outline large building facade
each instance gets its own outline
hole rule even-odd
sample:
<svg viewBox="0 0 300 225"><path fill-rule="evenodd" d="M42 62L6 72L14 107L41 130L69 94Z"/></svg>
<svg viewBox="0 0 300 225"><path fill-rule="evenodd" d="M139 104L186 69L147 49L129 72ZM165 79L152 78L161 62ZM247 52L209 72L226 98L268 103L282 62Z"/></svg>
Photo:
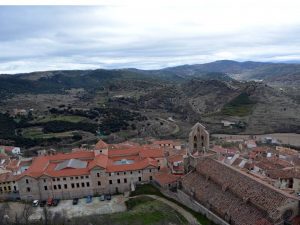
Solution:
<svg viewBox="0 0 300 225"><path fill-rule="evenodd" d="M134 189L136 184L150 182L159 170L166 165L163 151L161 148L139 147L132 147L125 149L109 149L109 146L102 143L98 143L93 151L80 151L64 154L59 154L44 156L40 156L35 158L31 166L17 178L16 182L18 183L20 198L24 200L55 198L66 199L91 195L121 193Z"/></svg>

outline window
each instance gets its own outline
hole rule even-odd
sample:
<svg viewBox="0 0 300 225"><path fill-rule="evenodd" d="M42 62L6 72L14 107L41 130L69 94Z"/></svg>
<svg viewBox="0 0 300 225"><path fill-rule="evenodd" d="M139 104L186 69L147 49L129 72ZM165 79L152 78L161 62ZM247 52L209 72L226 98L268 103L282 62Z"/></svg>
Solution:
<svg viewBox="0 0 300 225"><path fill-rule="evenodd" d="M14 187L14 191L18 190L17 189L15 185Z"/></svg>
<svg viewBox="0 0 300 225"><path fill-rule="evenodd" d="M57 181L60 181L60 178L57 178Z"/></svg>
<svg viewBox="0 0 300 225"><path fill-rule="evenodd" d="M90 186L89 182L86 182L86 186L89 187Z"/></svg>
<svg viewBox="0 0 300 225"><path fill-rule="evenodd" d="M27 185L29 182L29 180L27 178L26 181Z"/></svg>
<svg viewBox="0 0 300 225"><path fill-rule="evenodd" d="M86 176L86 179L90 178L88 177L90 176Z"/></svg>
<svg viewBox="0 0 300 225"><path fill-rule="evenodd" d="M57 188L56 184L55 186L54 184L54 190L58 189Z"/></svg>
<svg viewBox="0 0 300 225"><path fill-rule="evenodd" d="M4 187L4 191L8 190L6 189L8 188Z"/></svg>
<svg viewBox="0 0 300 225"><path fill-rule="evenodd" d="M55 181L55 178L53 178L52 181Z"/></svg>
<svg viewBox="0 0 300 225"><path fill-rule="evenodd" d="M109 173L109 176L111 176L111 173Z"/></svg>
<svg viewBox="0 0 300 225"><path fill-rule="evenodd" d="M150 174L151 173L151 169L149 169Z"/></svg>
<svg viewBox="0 0 300 225"><path fill-rule="evenodd" d="M101 182L99 180L98 182L98 186L101 186Z"/></svg>
<svg viewBox="0 0 300 225"><path fill-rule="evenodd" d="M11 186L8 186L8 191L11 191Z"/></svg>
<svg viewBox="0 0 300 225"><path fill-rule="evenodd" d="M120 183L120 179L117 179L117 182Z"/></svg>
<svg viewBox="0 0 300 225"><path fill-rule="evenodd" d="M61 189L61 185L59 183L58 188L59 189Z"/></svg>
<svg viewBox="0 0 300 225"><path fill-rule="evenodd" d="M81 179L84 179L83 175L82 177L81 175Z"/></svg>
<svg viewBox="0 0 300 225"><path fill-rule="evenodd" d="M78 183L76 185L78 189L80 186L80 184Z"/></svg>
<svg viewBox="0 0 300 225"><path fill-rule="evenodd" d="M119 172L117 172L117 175L119 175Z"/></svg>
<svg viewBox="0 0 300 225"><path fill-rule="evenodd" d="M127 179L125 177L124 179L124 183L127 183Z"/></svg>
<svg viewBox="0 0 300 225"><path fill-rule="evenodd" d="M44 179L44 182L46 182L46 179Z"/></svg>
<svg viewBox="0 0 300 225"><path fill-rule="evenodd" d="M112 184L112 180L109 180L109 184Z"/></svg>
<svg viewBox="0 0 300 225"><path fill-rule="evenodd" d="M141 181L141 177L139 177L138 180Z"/></svg>
<svg viewBox="0 0 300 225"><path fill-rule="evenodd" d="M140 169L139 172L140 173L141 173Z"/></svg>
<svg viewBox="0 0 300 225"><path fill-rule="evenodd" d="M67 184L64 184L64 188L67 189Z"/></svg>
<svg viewBox="0 0 300 225"><path fill-rule="evenodd" d="M134 172L130 171L130 175L131 174Z"/></svg>
<svg viewBox="0 0 300 225"><path fill-rule="evenodd" d="M63 178L64 181L66 181L66 178Z"/></svg>
<svg viewBox="0 0 300 225"><path fill-rule="evenodd" d="M85 183L81 183L81 186L84 187L85 187Z"/></svg>
<svg viewBox="0 0 300 225"><path fill-rule="evenodd" d="M152 176L150 176L150 180L152 180Z"/></svg>
<svg viewBox="0 0 300 225"><path fill-rule="evenodd" d="M73 180L73 177L70 177L70 180Z"/></svg>
<svg viewBox="0 0 300 225"><path fill-rule="evenodd" d="M97 173L97 177L100 177L100 173Z"/></svg>
<svg viewBox="0 0 300 225"><path fill-rule="evenodd" d="M47 191L48 189L48 187L46 186L44 186L44 190Z"/></svg>
<svg viewBox="0 0 300 225"><path fill-rule="evenodd" d="M126 172L124 172L124 175L126 175Z"/></svg>
<svg viewBox="0 0 300 225"><path fill-rule="evenodd" d="M2 192L3 191L1 186L0 188L0 192ZM99 182L98 181L98 183L99 183Z"/></svg>
<svg viewBox="0 0 300 225"><path fill-rule="evenodd" d="M78 179L78 177L74 178L77 179Z"/></svg>
<svg viewBox="0 0 300 225"><path fill-rule="evenodd" d="M75 187L74 183L71 183L71 187L74 188Z"/></svg>
<svg viewBox="0 0 300 225"><path fill-rule="evenodd" d="M27 187L27 192L30 192L31 191L30 187Z"/></svg>

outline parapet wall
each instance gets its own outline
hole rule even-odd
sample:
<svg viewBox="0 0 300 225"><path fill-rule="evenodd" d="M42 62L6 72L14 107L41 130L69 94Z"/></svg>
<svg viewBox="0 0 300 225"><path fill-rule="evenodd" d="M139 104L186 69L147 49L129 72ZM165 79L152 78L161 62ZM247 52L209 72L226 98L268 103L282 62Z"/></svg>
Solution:
<svg viewBox="0 0 300 225"><path fill-rule="evenodd" d="M211 221L218 225L231 225L225 221L221 218L212 212L196 201L191 197L182 191L178 189L176 193L168 191L169 190L160 189L160 190L165 196L173 199L179 202L193 210L202 214L203 215L204 215Z"/></svg>

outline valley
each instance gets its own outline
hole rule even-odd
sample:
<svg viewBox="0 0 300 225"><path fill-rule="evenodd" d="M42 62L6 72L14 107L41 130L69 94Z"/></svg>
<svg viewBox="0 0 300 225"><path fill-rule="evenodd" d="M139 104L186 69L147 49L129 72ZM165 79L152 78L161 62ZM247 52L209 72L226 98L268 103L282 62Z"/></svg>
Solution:
<svg viewBox="0 0 300 225"><path fill-rule="evenodd" d="M218 61L213 65L199 66L195 65L169 68L155 71L146 71L133 69L111 70L51 71L12 75L0 75L1 98L0 102L3 124L0 131L0 140L2 144L14 144L27 148L54 147L63 149L67 147L80 147L82 143L88 144L93 143L100 137L109 143L144 138L176 138L180 139L186 137L190 126L198 121L205 124L212 133L243 134L289 133L300 133L300 120L299 93L295 84L300 80L297 74L294 84L283 82L278 84L278 75L274 75L276 83L270 82L272 77L268 71L266 81L260 82L255 81L250 78L262 78L258 75L252 75L245 80L247 76L243 75L243 80L236 80L232 74L243 73L260 74L262 69L261 64L253 66L241 63L237 67L235 63ZM269 71L272 65L268 65Z"/></svg>

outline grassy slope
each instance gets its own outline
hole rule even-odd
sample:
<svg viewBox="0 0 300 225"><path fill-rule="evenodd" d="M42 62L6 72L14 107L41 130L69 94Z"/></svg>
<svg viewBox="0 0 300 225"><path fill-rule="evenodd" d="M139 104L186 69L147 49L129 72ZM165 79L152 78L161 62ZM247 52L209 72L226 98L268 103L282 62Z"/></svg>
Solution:
<svg viewBox="0 0 300 225"><path fill-rule="evenodd" d="M165 198L175 203L185 209L197 218L198 222L203 225L214 225L214 223L209 220L203 215L197 212L178 202L171 198L169 198L163 195L157 188L152 185L148 184L140 186L135 190L135 191L131 193L131 196L134 196L147 194L160 196Z"/></svg>
<svg viewBox="0 0 300 225"><path fill-rule="evenodd" d="M239 95L231 101L224 106L221 112L223 115L234 116L239 116L241 117L246 116L250 114L255 103L255 102L249 99L249 97L247 93L242 93Z"/></svg>
<svg viewBox="0 0 300 225"><path fill-rule="evenodd" d="M84 217L74 219L68 224L76 225L87 224L87 223L95 225L107 225L105 224L114 225L150 225L169 224L186 225L188 224L185 218L177 213L170 207L159 201L146 197L138 197L140 198L131 199L126 202L128 207L128 211L124 212L105 215Z"/></svg>

